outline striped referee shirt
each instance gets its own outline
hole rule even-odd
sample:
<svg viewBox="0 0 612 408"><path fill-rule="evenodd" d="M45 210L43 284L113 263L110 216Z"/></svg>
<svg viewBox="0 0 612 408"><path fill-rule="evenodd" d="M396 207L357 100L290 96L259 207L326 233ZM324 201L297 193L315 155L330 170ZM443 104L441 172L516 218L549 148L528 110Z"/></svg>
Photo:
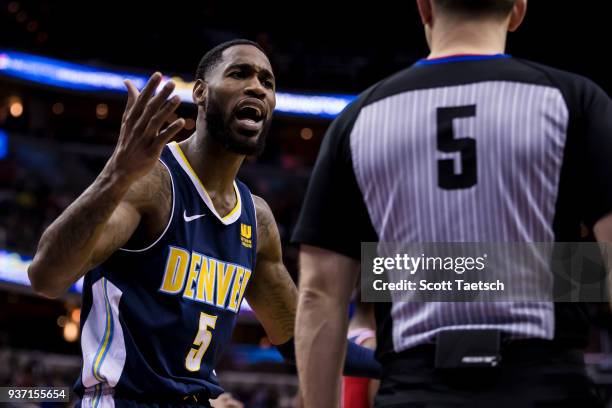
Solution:
<svg viewBox="0 0 612 408"><path fill-rule="evenodd" d="M505 55L452 57L422 61L380 82L366 91L339 116L330 127L321 147L293 239L297 243L317 246L360 259L360 242L532 242L579 241L581 224L590 228L612 208L612 104L606 94L592 82L576 75ZM587 338L584 305L537 302L459 303L397 302L376 305L378 354L397 353L420 344L432 342L439 331L460 328L496 328L511 338L562 338L582 342Z"/></svg>

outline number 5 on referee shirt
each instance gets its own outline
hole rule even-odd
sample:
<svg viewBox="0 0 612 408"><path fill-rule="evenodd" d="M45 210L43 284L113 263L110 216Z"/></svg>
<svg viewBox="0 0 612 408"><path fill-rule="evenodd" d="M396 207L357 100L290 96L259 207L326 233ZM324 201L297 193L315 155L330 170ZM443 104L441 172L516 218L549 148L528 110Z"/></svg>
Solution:
<svg viewBox="0 0 612 408"><path fill-rule="evenodd" d="M460 153L461 172L455 174L454 165L454 160L450 159L446 159L438 160L438 185L443 189L451 190L458 189L467 189L477 184L477 158L476 139L469 137L455 138L453 124L454 120L459 119L474 117L476 116L476 105L468 105L470 106L442 107L437 109L437 142L438 150L445 153Z"/></svg>
<svg viewBox="0 0 612 408"><path fill-rule="evenodd" d="M194 372L200 370L201 361L205 353L211 342L212 334L210 330L215 328L217 317L201 312L199 322L199 328L192 347L187 355L185 362L185 367L190 371Z"/></svg>

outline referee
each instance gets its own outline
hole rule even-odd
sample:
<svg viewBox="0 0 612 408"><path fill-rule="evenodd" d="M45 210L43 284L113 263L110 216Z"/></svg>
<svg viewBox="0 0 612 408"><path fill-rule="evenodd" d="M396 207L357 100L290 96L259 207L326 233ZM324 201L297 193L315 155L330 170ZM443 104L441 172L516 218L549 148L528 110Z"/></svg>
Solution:
<svg viewBox="0 0 612 408"><path fill-rule="evenodd" d="M612 241L612 164L612 102L598 86L585 78L504 54L507 32L517 30L525 15L528 0L417 0L431 54L411 67L381 81L360 95L330 126L320 151L292 241L301 244L299 299L296 327L297 364L306 408L336 408L347 324L347 305L359 272L360 242L579 242L581 222L594 232L599 241ZM585 371L581 349L586 344L588 325L583 304L534 302L460 303L376 303L377 355L383 366L383 376L376 402L376 407L591 407L602 406ZM456 340L455 349L477 347L482 339L469 333L497 336L501 363L492 369L440 369L436 355L448 333L459 329L476 344Z"/></svg>

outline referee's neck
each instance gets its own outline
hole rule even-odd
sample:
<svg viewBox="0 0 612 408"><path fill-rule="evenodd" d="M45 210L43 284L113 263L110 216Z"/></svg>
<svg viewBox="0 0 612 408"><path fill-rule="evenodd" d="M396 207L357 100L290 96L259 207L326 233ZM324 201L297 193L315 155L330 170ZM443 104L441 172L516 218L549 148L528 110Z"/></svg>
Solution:
<svg viewBox="0 0 612 408"><path fill-rule="evenodd" d="M507 25L496 21L472 21L454 22L446 24L439 23L432 26L428 34L431 52L427 58L437 58L455 55L486 55L501 54L505 52L507 35Z"/></svg>

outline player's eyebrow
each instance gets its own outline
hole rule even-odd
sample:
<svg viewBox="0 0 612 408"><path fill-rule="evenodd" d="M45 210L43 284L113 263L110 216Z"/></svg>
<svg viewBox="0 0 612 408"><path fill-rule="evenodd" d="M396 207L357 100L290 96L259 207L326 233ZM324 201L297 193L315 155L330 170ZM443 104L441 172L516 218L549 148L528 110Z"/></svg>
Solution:
<svg viewBox="0 0 612 408"><path fill-rule="evenodd" d="M226 72L233 69L238 69L251 72L255 70L259 71L259 75L267 79L275 80L275 78L271 71L266 68L261 67L257 68L254 64L248 63L233 63L226 68Z"/></svg>

